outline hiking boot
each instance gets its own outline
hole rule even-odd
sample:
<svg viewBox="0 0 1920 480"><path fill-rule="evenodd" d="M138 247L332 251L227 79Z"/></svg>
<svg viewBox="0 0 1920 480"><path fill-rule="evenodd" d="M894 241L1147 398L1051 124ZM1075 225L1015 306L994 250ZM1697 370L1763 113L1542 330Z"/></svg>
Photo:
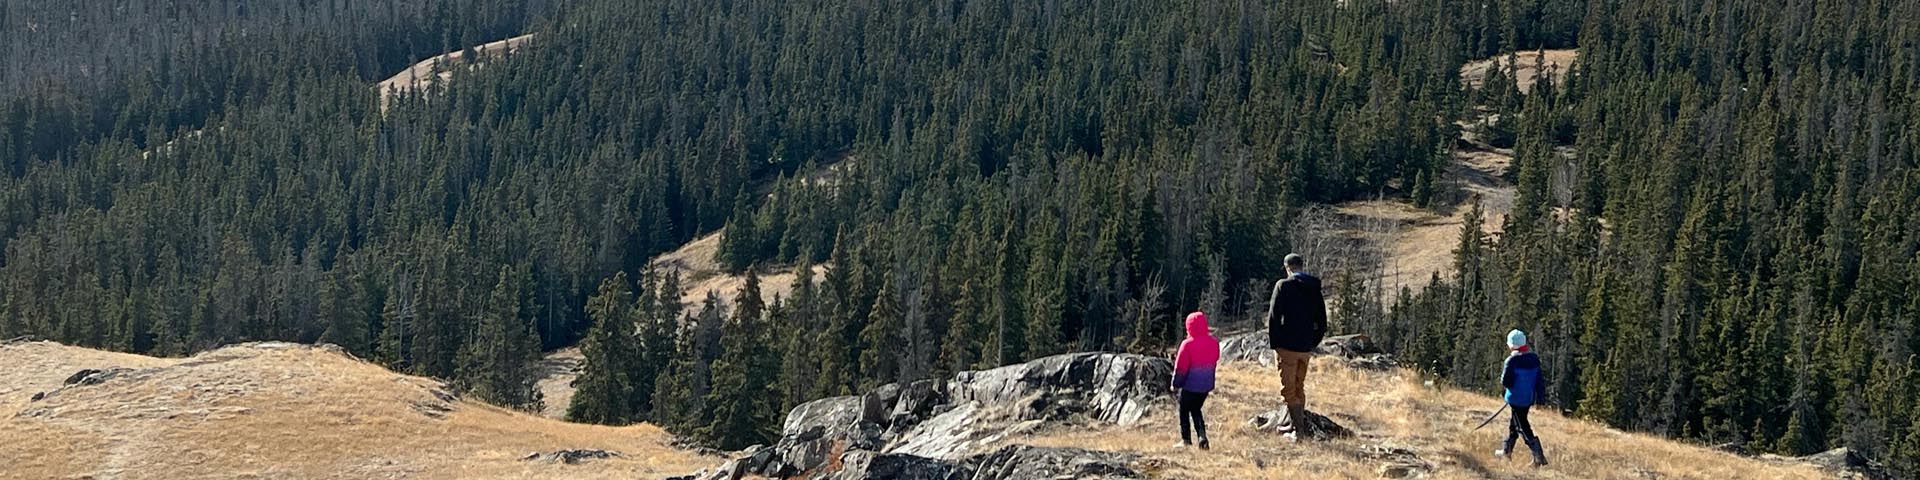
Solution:
<svg viewBox="0 0 1920 480"><path fill-rule="evenodd" d="M1505 459L1509 457L1509 451L1501 449L1493 452L1493 457Z"/></svg>
<svg viewBox="0 0 1920 480"><path fill-rule="evenodd" d="M1190 446L1190 443L1183 441L1177 443L1172 446L1172 448L1177 449L1184 449Z"/></svg>
<svg viewBox="0 0 1920 480"><path fill-rule="evenodd" d="M1531 466L1535 468L1543 467L1548 465L1548 463L1545 459L1540 457L1535 457L1531 465Z"/></svg>
<svg viewBox="0 0 1920 480"><path fill-rule="evenodd" d="M1210 444L1207 439L1202 439L1198 445L1199 450L1210 450Z"/></svg>
<svg viewBox="0 0 1920 480"><path fill-rule="evenodd" d="M1282 438L1287 441L1296 443L1299 441L1298 432L1288 432L1284 434L1283 433Z"/></svg>

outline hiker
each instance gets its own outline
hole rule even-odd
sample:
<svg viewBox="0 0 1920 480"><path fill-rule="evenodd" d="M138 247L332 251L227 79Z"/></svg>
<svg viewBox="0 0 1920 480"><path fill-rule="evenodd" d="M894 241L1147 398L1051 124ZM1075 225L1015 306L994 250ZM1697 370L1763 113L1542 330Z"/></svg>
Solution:
<svg viewBox="0 0 1920 480"><path fill-rule="evenodd" d="M1185 322L1187 337L1180 345L1175 357L1171 390L1178 392L1178 412L1180 421L1181 447L1193 445L1189 430L1189 422L1199 438L1198 448L1205 450L1210 448L1204 417L1201 410L1215 383L1215 371L1220 355L1219 342L1210 334L1207 317L1203 312L1195 311L1187 316Z"/></svg>
<svg viewBox="0 0 1920 480"><path fill-rule="evenodd" d="M1538 356L1531 351L1525 333L1516 329L1507 334L1507 342L1510 352L1504 363L1502 384L1505 389L1505 400L1510 408L1510 431L1501 449L1495 452L1495 457L1509 457L1517 439L1522 439L1532 452L1534 467L1542 466L1547 463L1539 440L1533 431L1528 415L1529 408L1545 395L1545 387L1540 374L1542 364Z"/></svg>
<svg viewBox="0 0 1920 480"><path fill-rule="evenodd" d="M1312 353L1322 340L1326 332L1326 310L1320 280L1306 272L1304 258L1297 254L1288 254L1283 261L1289 276L1276 284L1272 293L1267 318L1270 347L1274 349L1276 364L1281 376L1282 396L1288 414L1279 429L1287 440L1297 440L1297 435L1306 422L1304 384Z"/></svg>

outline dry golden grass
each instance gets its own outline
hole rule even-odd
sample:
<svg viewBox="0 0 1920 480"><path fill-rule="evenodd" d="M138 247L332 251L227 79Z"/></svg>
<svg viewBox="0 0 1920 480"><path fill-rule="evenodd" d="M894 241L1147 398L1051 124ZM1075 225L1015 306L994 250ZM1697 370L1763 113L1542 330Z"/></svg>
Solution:
<svg viewBox="0 0 1920 480"><path fill-rule="evenodd" d="M542 394L544 405L540 416L556 419L564 418L567 409L576 390L571 383L580 375L577 370L585 360L579 347L570 347L547 353L539 364L540 374L536 387Z"/></svg>
<svg viewBox="0 0 1920 480"><path fill-rule="evenodd" d="M468 63L463 49L432 57L421 61L377 84L376 88L380 95L381 111L385 110L390 96L402 91L423 89L439 81L443 81L451 77L451 68ZM520 47L533 39L533 35L529 34L475 46L471 49L480 57L504 55ZM441 71L436 74L436 66L441 67Z"/></svg>
<svg viewBox="0 0 1920 480"><path fill-rule="evenodd" d="M1457 244L1471 200L1477 198L1484 210L1482 230L1491 233L1498 233L1513 203L1514 187L1501 178L1512 162L1511 150L1458 150L1453 153L1454 164L1449 168L1445 180L1462 194L1452 198L1453 202L1432 210L1418 208L1405 200L1381 200L1349 202L1337 206L1336 211L1360 224L1376 221L1390 222L1396 227L1385 233L1384 238L1367 238L1368 232L1348 232L1352 236L1366 240L1383 251L1382 280L1387 293L1395 296L1403 286L1416 292L1425 287L1433 274L1450 275L1454 260L1453 250Z"/></svg>
<svg viewBox="0 0 1920 480"><path fill-rule="evenodd" d="M1576 49L1544 50L1544 62L1539 62L1537 56L1542 52L1538 51L1517 52L1517 56L1513 61L1515 68L1519 73L1515 75L1517 88L1523 93L1530 91L1538 65L1543 63L1554 76L1556 84L1564 78L1578 54ZM1463 84L1476 89L1483 82L1487 70L1498 62L1504 68L1507 58L1503 54L1494 58L1477 60L1466 63L1461 70L1461 79Z"/></svg>
<svg viewBox="0 0 1920 480"><path fill-rule="evenodd" d="M1177 448L1178 429L1171 398L1146 421L1131 427L1104 426L1048 429L1012 442L1130 452L1142 455L1152 477L1175 479L1334 478L1380 478L1383 461L1366 457L1362 448L1377 445L1410 449L1436 467L1425 478L1450 479L1509 478L1576 479L1680 478L1685 479L1813 479L1827 476L1811 467L1774 464L1640 434L1626 433L1548 412L1534 412L1533 422L1552 464L1539 470L1528 466L1525 453L1511 461L1490 455L1505 434L1505 417L1477 432L1471 429L1501 404L1496 398L1451 389L1426 387L1413 373L1399 370L1386 372L1351 369L1331 361L1317 360L1308 382L1309 407L1358 432L1354 438L1322 442L1287 443L1274 434L1254 430L1245 423L1251 416L1277 407L1280 387L1276 373L1252 363L1232 363L1221 370L1219 387L1205 406L1213 443L1211 451Z"/></svg>
<svg viewBox="0 0 1920 480"><path fill-rule="evenodd" d="M0 466L0 478L635 478L690 473L718 461L669 447L669 435L653 426L609 427L570 424L467 401L440 403L431 380L397 374L329 350L286 344L255 344L224 348L185 359L156 359L40 343L0 346L0 362L9 365L0 388ZM80 369L112 366L139 368L100 384L59 390L41 401L25 402L33 392L53 390L68 375ZM520 461L527 453L580 448L620 451L627 457L568 465ZM447 405L451 410L435 416L415 405Z"/></svg>
<svg viewBox="0 0 1920 480"><path fill-rule="evenodd" d="M725 273L713 259L723 231L717 231L690 242L675 250L656 257L651 263L657 270L678 272L685 283L682 301L690 313L698 312L710 292L717 295L724 304L731 304L733 298L744 285L744 276ZM796 275L792 268L761 273L760 278L761 298L770 304L774 299L790 296ZM826 266L813 266L814 282L822 281L826 270Z"/></svg>

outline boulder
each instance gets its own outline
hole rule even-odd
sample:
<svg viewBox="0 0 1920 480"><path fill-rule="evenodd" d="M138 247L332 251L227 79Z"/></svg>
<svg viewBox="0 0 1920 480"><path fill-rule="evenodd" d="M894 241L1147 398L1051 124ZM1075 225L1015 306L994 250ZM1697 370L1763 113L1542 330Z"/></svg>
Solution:
<svg viewBox="0 0 1920 480"><path fill-rule="evenodd" d="M947 403L944 382L937 380L923 380L913 382L901 389L888 418L889 431L896 434L939 413L939 408Z"/></svg>
<svg viewBox="0 0 1920 480"><path fill-rule="evenodd" d="M1072 448L1038 447L1026 445L1009 445L993 452L973 457L969 462L974 468L974 480L1049 480L1059 478L1089 479L1140 478L1140 474L1128 466L1138 458L1134 455Z"/></svg>
<svg viewBox="0 0 1920 480"><path fill-rule="evenodd" d="M888 383L860 396L861 400L861 408L859 420L880 425L884 427L889 425L889 418L894 405L900 397L900 387L894 383Z"/></svg>
<svg viewBox="0 0 1920 480"><path fill-rule="evenodd" d="M1305 411L1304 425L1296 426L1298 436L1322 440L1353 436L1352 431L1325 416L1309 411ZM1283 406L1279 409L1269 411L1255 415L1247 422L1248 426L1257 430L1280 433L1288 415L1288 406Z"/></svg>
<svg viewBox="0 0 1920 480"><path fill-rule="evenodd" d="M1071 404L1085 409L1080 412L1096 420L1123 425L1133 424L1143 418L1155 400L1165 395L1163 388L1172 371L1171 362L1165 359L1132 354L1102 353L1079 353L1054 356L983 371L959 372L950 383L946 392L954 404L973 402L987 406L1028 405L1013 417L1023 420L1043 418L1053 412L1033 410L1032 399L1043 397L1051 403Z"/></svg>
<svg viewBox="0 0 1920 480"><path fill-rule="evenodd" d="M1274 354L1265 330L1257 330L1226 336L1221 339L1221 362L1257 362L1266 367L1272 368L1275 364Z"/></svg>
<svg viewBox="0 0 1920 480"><path fill-rule="evenodd" d="M782 435L798 435L818 427L823 430L842 430L862 420L864 401L860 396L840 396L811 401L797 406L790 411L783 422Z"/></svg>

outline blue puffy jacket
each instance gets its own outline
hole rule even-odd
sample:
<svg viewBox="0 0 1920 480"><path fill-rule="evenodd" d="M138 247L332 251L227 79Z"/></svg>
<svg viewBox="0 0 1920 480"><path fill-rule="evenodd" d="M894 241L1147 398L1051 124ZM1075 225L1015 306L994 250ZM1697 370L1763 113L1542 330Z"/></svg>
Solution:
<svg viewBox="0 0 1920 480"><path fill-rule="evenodd" d="M1531 406L1541 400L1545 395L1545 386L1541 376L1541 361L1536 354L1529 352L1517 352L1506 359L1501 383L1505 388L1505 399L1509 405L1519 407Z"/></svg>

